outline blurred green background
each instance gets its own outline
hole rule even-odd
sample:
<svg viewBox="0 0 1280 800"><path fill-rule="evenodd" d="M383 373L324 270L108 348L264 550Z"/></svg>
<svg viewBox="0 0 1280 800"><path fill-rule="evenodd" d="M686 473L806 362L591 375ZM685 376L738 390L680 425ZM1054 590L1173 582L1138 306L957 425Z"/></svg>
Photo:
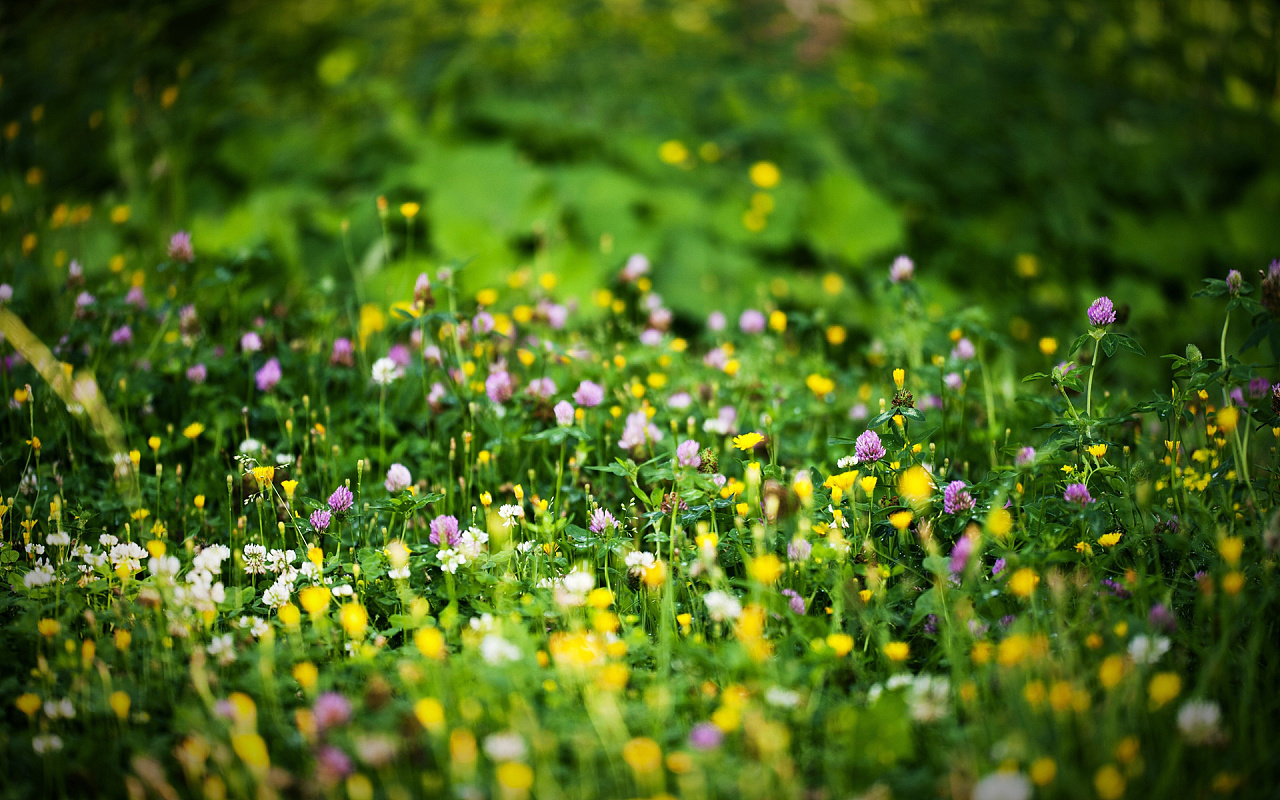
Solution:
<svg viewBox="0 0 1280 800"><path fill-rule="evenodd" d="M1216 343L1221 310L1189 300L1200 279L1236 268L1252 278L1280 253L1280 13L1274 2L1122 0L1103 2L892 0L509 0L176 2L46 2L6 5L0 12L0 125L4 125L3 270L33 286L77 257L89 272L154 265L173 229L191 229L198 253L255 254L253 285L275 300L309 284L340 294L355 280L364 300L404 299L422 267L469 257L468 287L501 286L515 267L555 270L564 295L582 298L637 251L653 259L655 289L688 325L713 308L821 305L823 275L839 273L852 293L828 311L863 345L876 335L873 297L894 255L908 252L941 298L985 305L1015 341L1082 330L1084 306L1099 292L1111 293L1150 352ZM410 244L399 205L421 203ZM390 201L388 235L383 237L374 198ZM777 166L776 185L766 172L750 172L762 160Z"/></svg>

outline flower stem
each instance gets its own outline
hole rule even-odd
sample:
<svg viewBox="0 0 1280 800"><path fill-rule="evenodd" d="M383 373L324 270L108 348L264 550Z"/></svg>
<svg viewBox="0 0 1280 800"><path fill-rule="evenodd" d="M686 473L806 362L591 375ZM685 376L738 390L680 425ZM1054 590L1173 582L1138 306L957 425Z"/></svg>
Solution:
<svg viewBox="0 0 1280 800"><path fill-rule="evenodd" d="M1094 377L1098 368L1098 356L1100 348L1101 336L1095 340L1095 347L1088 382L1086 400L1086 417L1092 418L1091 406L1092 388Z"/></svg>

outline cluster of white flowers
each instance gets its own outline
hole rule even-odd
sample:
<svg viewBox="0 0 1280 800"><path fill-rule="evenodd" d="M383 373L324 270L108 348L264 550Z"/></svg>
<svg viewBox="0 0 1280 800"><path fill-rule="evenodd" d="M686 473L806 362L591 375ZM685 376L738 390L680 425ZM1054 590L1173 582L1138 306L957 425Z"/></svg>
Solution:
<svg viewBox="0 0 1280 800"><path fill-rule="evenodd" d="M641 576L647 571L653 567L656 562L655 557L652 553L641 551L631 551L625 558L625 563L628 568L630 573L635 576Z"/></svg>
<svg viewBox="0 0 1280 800"><path fill-rule="evenodd" d="M127 569L130 573L140 571L142 564L142 559L148 556L147 551L141 546L134 542L121 542L111 546L108 555L113 570Z"/></svg>
<svg viewBox="0 0 1280 800"><path fill-rule="evenodd" d="M891 677L883 684L874 684L868 691L868 703L874 705L884 691L894 691L906 688L906 698L910 715L916 722L934 722L947 715L950 709L950 688L949 679L943 676L926 674L912 675L900 673Z"/></svg>
<svg viewBox="0 0 1280 800"><path fill-rule="evenodd" d="M576 567L557 583L554 592L556 603L563 607L579 607L585 604L589 592L594 588L595 578L592 573Z"/></svg>
<svg viewBox="0 0 1280 800"><path fill-rule="evenodd" d="M1169 651L1172 642L1166 637L1150 637L1143 635L1136 635L1128 646L1128 653L1135 663L1141 665L1149 665L1157 663L1163 655Z"/></svg>
<svg viewBox="0 0 1280 800"><path fill-rule="evenodd" d="M469 560L480 556L489 540L489 534L474 527L470 527L459 535L459 540L454 549L461 551Z"/></svg>
<svg viewBox="0 0 1280 800"><path fill-rule="evenodd" d="M1193 745L1213 744L1222 740L1223 734L1220 728L1221 710L1218 704L1211 701L1197 700L1189 700L1181 707L1177 716L1177 725L1184 738Z"/></svg>
<svg viewBox="0 0 1280 800"><path fill-rule="evenodd" d="M245 574L254 575L266 574L266 549L264 545L251 543L244 546L242 550L242 558L244 565Z"/></svg>
<svg viewBox="0 0 1280 800"><path fill-rule="evenodd" d="M331 591L332 595L336 597L349 597L354 596L354 592L353 587L347 584L343 584L333 588Z"/></svg>
<svg viewBox="0 0 1280 800"><path fill-rule="evenodd" d="M269 628L269 623L265 619L258 617L245 615L241 617L239 621L239 627L243 629L248 629L255 638L260 638L268 632Z"/></svg>
<svg viewBox="0 0 1280 800"><path fill-rule="evenodd" d="M527 753L527 748L523 738L519 734L512 731L491 734L484 741L484 751L494 762L524 761Z"/></svg>
<svg viewBox="0 0 1280 800"><path fill-rule="evenodd" d="M76 714L74 706L69 698L64 698L60 700L46 700L43 705L44 713L51 719L55 720L60 718L69 719L74 718Z"/></svg>
<svg viewBox="0 0 1280 800"><path fill-rule="evenodd" d="M276 581L264 592L263 599L265 603L273 608L278 608L288 603L300 574L313 572L307 568L310 562L303 565L303 572L294 567L292 563L296 558L294 550L285 550L273 549L266 554L265 562L267 570L278 575Z"/></svg>
<svg viewBox="0 0 1280 800"><path fill-rule="evenodd" d="M46 543L51 546L58 547L62 547L69 546L71 542L70 535L64 531L60 531L51 533L46 536Z"/></svg>
<svg viewBox="0 0 1280 800"><path fill-rule="evenodd" d="M229 633L218 636L214 636L207 648L209 655L217 659L218 663L225 667L236 660L236 653L233 635Z"/></svg>
<svg viewBox="0 0 1280 800"><path fill-rule="evenodd" d="M212 544L201 549L196 555L186 576L187 584L176 587L174 591L174 599L178 604L199 612L215 611L217 605L225 600L225 589L220 580L222 562L231 556L230 548L220 544Z"/></svg>
<svg viewBox="0 0 1280 800"><path fill-rule="evenodd" d="M151 573L158 577L174 578L180 570L181 566L179 559L174 556L163 556L153 557L148 561L148 568Z"/></svg>
<svg viewBox="0 0 1280 800"><path fill-rule="evenodd" d="M522 519L525 515L523 507L518 505L507 505L500 506L499 515L505 528L510 529L515 525L517 519Z"/></svg>
<svg viewBox="0 0 1280 800"><path fill-rule="evenodd" d="M461 550L453 548L443 548L437 551L437 557L440 562L442 570L450 574L455 574L459 567L467 563L467 557Z"/></svg>
<svg viewBox="0 0 1280 800"><path fill-rule="evenodd" d="M984 777L975 784L971 796L973 800L1030 800L1032 793L1032 785L1029 779L1021 773L1000 771L992 773Z"/></svg>
<svg viewBox="0 0 1280 800"><path fill-rule="evenodd" d="M24 586L28 589L47 585L53 582L54 576L54 571L47 561L41 559L36 561L33 569L28 572L24 575Z"/></svg>
<svg viewBox="0 0 1280 800"><path fill-rule="evenodd" d="M63 743L60 737L55 734L43 734L33 737L32 744L33 750L38 754L42 755L60 751L63 747Z"/></svg>
<svg viewBox="0 0 1280 800"><path fill-rule="evenodd" d="M380 386L387 386L401 376L402 371L399 365L392 359L388 357L383 357L376 360L372 367L372 379L374 383Z"/></svg>
<svg viewBox="0 0 1280 800"><path fill-rule="evenodd" d="M712 619L717 622L723 622L737 619L742 613L742 605L734 596L719 590L714 590L704 595L704 602Z"/></svg>
<svg viewBox="0 0 1280 800"><path fill-rule="evenodd" d="M803 699L801 694L797 691L788 689L778 686L773 686L768 689L765 694L765 699L768 704L778 708L783 708L792 709L798 707Z"/></svg>
<svg viewBox="0 0 1280 800"><path fill-rule="evenodd" d="M481 656L488 664L499 665L505 662L512 662L520 660L522 656L519 647L495 633L489 633L481 640L480 647Z"/></svg>

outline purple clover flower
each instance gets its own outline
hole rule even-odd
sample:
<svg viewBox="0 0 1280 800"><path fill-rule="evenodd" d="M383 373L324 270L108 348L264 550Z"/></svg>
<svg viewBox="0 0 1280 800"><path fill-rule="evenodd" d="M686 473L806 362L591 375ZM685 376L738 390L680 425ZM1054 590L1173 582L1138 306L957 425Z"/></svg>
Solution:
<svg viewBox="0 0 1280 800"><path fill-rule="evenodd" d="M282 378L282 372L278 359L271 357L257 372L255 376L256 385L260 391L269 392L273 390Z"/></svg>
<svg viewBox="0 0 1280 800"><path fill-rule="evenodd" d="M697 467L701 465L700 450L700 445L694 440L686 440L679 445L676 452L677 456L678 464L685 467Z"/></svg>
<svg viewBox="0 0 1280 800"><path fill-rule="evenodd" d="M724 734L718 726L708 722L703 722L694 726L689 735L688 740L691 747L700 750L711 750L719 747L723 740Z"/></svg>
<svg viewBox="0 0 1280 800"><path fill-rule="evenodd" d="M574 401L580 406L586 408L594 407L600 405L604 399L604 388L598 384L588 380L583 380L573 395Z"/></svg>
<svg viewBox="0 0 1280 800"><path fill-rule="evenodd" d="M1090 323L1096 327L1103 327L1116 323L1116 315L1112 301L1107 296L1103 296L1096 299L1090 306L1087 312L1087 316Z"/></svg>
<svg viewBox="0 0 1280 800"><path fill-rule="evenodd" d="M202 363L197 363L187 369L186 376L189 381L195 384L203 384L207 377L207 367Z"/></svg>
<svg viewBox="0 0 1280 800"><path fill-rule="evenodd" d="M188 263L195 259L190 232L179 231L172 234L168 243L167 252L169 260Z"/></svg>
<svg viewBox="0 0 1280 800"><path fill-rule="evenodd" d="M967 484L962 480L957 480L949 483L944 491L944 511L948 514L957 515L963 512L972 510L975 506L975 502L970 493L966 491Z"/></svg>
<svg viewBox="0 0 1280 800"><path fill-rule="evenodd" d="M858 436L855 443L855 458L858 463L878 461L885 456L886 452L878 435L873 430L867 430Z"/></svg>
<svg viewBox="0 0 1280 800"><path fill-rule="evenodd" d="M1084 483L1075 483L1068 485L1064 493L1064 500L1070 503L1074 503L1082 506L1090 504L1094 502L1094 498L1092 498L1087 487Z"/></svg>
<svg viewBox="0 0 1280 800"><path fill-rule="evenodd" d="M561 400L554 408L554 412L558 425L562 427L568 427L572 425L575 419L575 409L571 403Z"/></svg>
<svg viewBox="0 0 1280 800"><path fill-rule="evenodd" d="M739 327L742 332L751 335L762 333L766 325L766 320L765 316L761 311L754 309L747 309L741 315L739 321Z"/></svg>
<svg viewBox="0 0 1280 800"><path fill-rule="evenodd" d="M618 522L614 516L607 510L603 508L596 508L591 514L589 520L589 530L594 533L601 534L611 527L615 529L618 527Z"/></svg>
<svg viewBox="0 0 1280 800"><path fill-rule="evenodd" d="M326 531L329 527L331 523L331 512L327 509L316 509L310 516L310 522L313 528L318 531Z"/></svg>
<svg viewBox="0 0 1280 800"><path fill-rule="evenodd" d="M961 536L955 544L950 555L949 570L954 575L959 575L965 571L974 549L974 539L968 536Z"/></svg>
<svg viewBox="0 0 1280 800"><path fill-rule="evenodd" d="M789 606L793 613L797 615L804 615L806 611L806 604L805 599L794 590L789 588L782 590L781 594L789 599Z"/></svg>
<svg viewBox="0 0 1280 800"><path fill-rule="evenodd" d="M915 266L913 260L905 255L900 255L893 262L890 268L889 275L891 282L896 284L911 280L914 276Z"/></svg>
<svg viewBox="0 0 1280 800"><path fill-rule="evenodd" d="M345 724L351 718L352 708L350 701L342 695L335 692L325 692L318 696L313 706L314 721L318 731L322 731Z"/></svg>
<svg viewBox="0 0 1280 800"><path fill-rule="evenodd" d="M459 524L458 520L453 515L444 515L434 518L430 524L429 542L438 546L442 544L449 546L457 544L460 539Z"/></svg>
<svg viewBox="0 0 1280 800"><path fill-rule="evenodd" d="M410 471L403 465L399 463L393 463L388 469L385 477L384 486L388 492L393 494L409 487L412 482Z"/></svg>
<svg viewBox="0 0 1280 800"><path fill-rule="evenodd" d="M1227 287L1229 292L1232 296L1237 296L1241 292L1243 283L1242 274L1237 269L1233 269L1228 272L1226 280Z"/></svg>
<svg viewBox="0 0 1280 800"><path fill-rule="evenodd" d="M992 577L998 577L1005 569L1007 565L1005 558L997 558L992 567L991 571Z"/></svg>
<svg viewBox="0 0 1280 800"><path fill-rule="evenodd" d="M331 495L327 502L334 513L342 513L348 511L352 506L354 501L354 497L350 489L344 485L339 485Z"/></svg>
<svg viewBox="0 0 1280 800"><path fill-rule="evenodd" d="M804 562L810 557L813 548L811 543L808 540L801 537L791 539L787 546L787 554L789 559L796 562Z"/></svg>

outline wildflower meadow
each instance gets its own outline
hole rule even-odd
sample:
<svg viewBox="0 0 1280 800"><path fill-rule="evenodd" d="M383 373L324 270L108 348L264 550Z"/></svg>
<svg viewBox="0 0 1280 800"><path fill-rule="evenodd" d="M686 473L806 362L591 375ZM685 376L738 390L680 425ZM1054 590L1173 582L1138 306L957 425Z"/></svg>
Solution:
<svg viewBox="0 0 1280 800"><path fill-rule="evenodd" d="M893 201L867 196L830 224L801 222L862 185L765 138L739 150L668 136L636 146L646 170L735 196L724 250L755 265L707 285L706 250L628 216L602 235L587 212L522 218L522 236L493 247L483 191L433 173L430 195L392 177L322 198L318 182L306 190L316 227L283 231L286 196L261 187L245 212L179 214L185 194L214 193L172 114L210 76L189 64L169 89L131 84L88 121L116 129L103 151L127 164L153 153L150 172L125 169L120 190L71 169L77 145L50 132L80 109L17 106L6 66L0 106L16 119L4 133L0 280L0 798L599 798L813 800L1275 797L1280 790L1280 588L1274 575L1280 546L1280 260L1209 261L1169 276L1158 303L1118 277L1054 271L1055 256L1011 252L997 277L947 274L936 238L901 234L814 255L896 213ZM631 191L601 165L587 183L545 183L545 192ZM438 139L446 118L417 130L435 166L459 157ZM340 87L356 67L331 54L307 78ZM671 188L650 190L693 219L704 201ZM474 7L469 21L512 13ZM493 166L467 155L478 181ZM1156 324L1143 303L1169 307Z"/></svg>

